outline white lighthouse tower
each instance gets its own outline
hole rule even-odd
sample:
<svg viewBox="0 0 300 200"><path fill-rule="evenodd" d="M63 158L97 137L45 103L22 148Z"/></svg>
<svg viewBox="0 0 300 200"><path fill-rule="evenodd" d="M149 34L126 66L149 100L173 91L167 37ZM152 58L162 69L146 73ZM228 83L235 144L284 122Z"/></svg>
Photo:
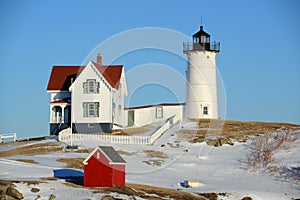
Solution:
<svg viewBox="0 0 300 200"><path fill-rule="evenodd" d="M202 118L215 119L219 118L218 113L217 88L216 75L216 56L220 51L220 43L215 42L211 43L210 40L210 35L203 30L202 24L199 31L193 35L193 43L188 42L183 44L183 52L188 56L187 81L186 111L186 119L200 119Z"/></svg>

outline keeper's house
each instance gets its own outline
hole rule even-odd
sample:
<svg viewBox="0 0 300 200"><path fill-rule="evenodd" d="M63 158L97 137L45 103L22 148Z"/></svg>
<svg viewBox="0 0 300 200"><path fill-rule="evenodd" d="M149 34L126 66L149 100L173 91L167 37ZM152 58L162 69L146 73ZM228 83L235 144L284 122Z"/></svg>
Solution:
<svg viewBox="0 0 300 200"><path fill-rule="evenodd" d="M51 95L50 108L50 135L58 135L63 129L72 128L72 133L94 133L111 132L112 129L118 129L121 127L142 126L159 121L163 121L173 116L175 121L182 120L184 104L176 103L166 103L154 105L149 105L129 108L125 108L124 104L124 100L128 93L127 89L124 69L123 65L109 65L111 66L102 65L102 58L99 53L97 57L97 62L90 61L86 66L53 66L48 85L47 90Z"/></svg>
<svg viewBox="0 0 300 200"><path fill-rule="evenodd" d="M123 65L118 65L108 66L102 65L102 58L100 54L97 55L97 62L90 61L86 66L53 66L48 85L47 92L51 93L50 112L50 135L56 135L62 130L71 127L72 122L72 133L85 133L106 132L110 132L114 125L122 127L127 125L124 108L124 96L127 95L127 90L124 69Z"/></svg>

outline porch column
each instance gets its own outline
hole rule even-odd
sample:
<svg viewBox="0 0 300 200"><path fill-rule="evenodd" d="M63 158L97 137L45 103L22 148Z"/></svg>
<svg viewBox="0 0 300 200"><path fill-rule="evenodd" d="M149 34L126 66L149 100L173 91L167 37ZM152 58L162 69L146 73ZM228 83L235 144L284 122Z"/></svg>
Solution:
<svg viewBox="0 0 300 200"><path fill-rule="evenodd" d="M64 123L64 110L66 106L67 105L64 105L60 106L62 111L61 115L61 119L60 123Z"/></svg>
<svg viewBox="0 0 300 200"><path fill-rule="evenodd" d="M50 105L50 123L57 123L53 120L55 119L55 115L56 115L55 111L53 111L54 105Z"/></svg>

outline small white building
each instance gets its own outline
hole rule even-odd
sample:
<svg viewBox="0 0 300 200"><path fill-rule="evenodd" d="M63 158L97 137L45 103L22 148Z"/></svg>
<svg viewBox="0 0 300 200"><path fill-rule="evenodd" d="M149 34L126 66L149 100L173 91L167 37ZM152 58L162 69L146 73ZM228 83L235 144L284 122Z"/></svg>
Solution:
<svg viewBox="0 0 300 200"><path fill-rule="evenodd" d="M182 120L184 109L185 104L183 103L162 103L164 104L159 104L143 106L127 108L125 108L125 112L127 113L128 119L127 117L128 123L127 121L128 126L132 126L134 125L139 127L142 126L154 123L155 122L162 121L169 118L173 116L175 116L173 120L176 121Z"/></svg>

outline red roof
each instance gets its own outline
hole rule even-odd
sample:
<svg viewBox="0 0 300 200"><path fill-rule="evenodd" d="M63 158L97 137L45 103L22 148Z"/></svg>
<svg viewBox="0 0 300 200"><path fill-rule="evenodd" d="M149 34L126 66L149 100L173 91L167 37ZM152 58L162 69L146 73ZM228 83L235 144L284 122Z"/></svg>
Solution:
<svg viewBox="0 0 300 200"><path fill-rule="evenodd" d="M60 100L56 100L49 103L52 104L60 104L60 103L64 104L70 102L70 99L58 99Z"/></svg>
<svg viewBox="0 0 300 200"><path fill-rule="evenodd" d="M126 110L131 110L140 109L153 107L166 106L181 106L186 104L184 103L160 103L162 104L157 104L149 105L139 106L133 107L123 108Z"/></svg>
<svg viewBox="0 0 300 200"><path fill-rule="evenodd" d="M105 66L102 65L102 66L94 62L92 62L97 68L100 72L102 74L112 87L117 89L119 86L121 76L123 67L123 65Z"/></svg>
<svg viewBox="0 0 300 200"><path fill-rule="evenodd" d="M49 81L48 83L47 90L68 90L71 85L72 81L73 83L77 77L81 72L84 68L86 66L53 66ZM119 83L122 72L123 65L105 66L101 66L98 64L93 62L93 63L97 68L99 71L112 87L117 89L119 87Z"/></svg>

